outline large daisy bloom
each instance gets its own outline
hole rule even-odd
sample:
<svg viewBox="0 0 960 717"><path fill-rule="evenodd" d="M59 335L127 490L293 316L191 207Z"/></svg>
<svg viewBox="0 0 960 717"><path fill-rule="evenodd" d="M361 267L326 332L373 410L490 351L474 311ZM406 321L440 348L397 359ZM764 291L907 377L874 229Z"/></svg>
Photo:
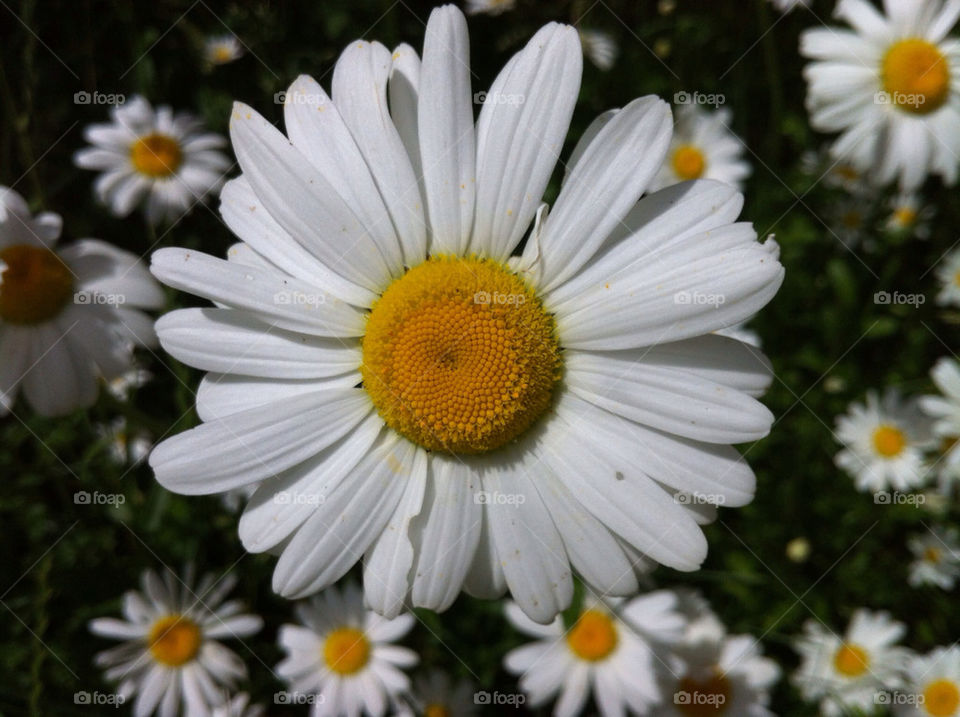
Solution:
<svg viewBox="0 0 960 717"><path fill-rule="evenodd" d="M743 159L745 148L743 142L728 128L732 118L731 110L724 108L710 112L695 104L686 104L676 108L676 124L667 157L653 183L651 189L666 187L680 182L697 179L711 179L723 182L739 189L751 171L750 165Z"/></svg>
<svg viewBox="0 0 960 717"><path fill-rule="evenodd" d="M333 583L363 557L367 604L390 617L409 605L443 611L462 590L489 599L509 591L531 618L547 623L573 599L573 569L602 594L627 595L638 590L634 568L650 559L680 570L696 570L706 555L702 510L676 495L704 494L716 504L742 506L753 498L754 476L732 444L757 440L768 433L773 415L755 398L770 382L769 365L752 348L710 333L749 318L774 295L784 276L772 242L760 245L750 224L734 223L743 199L731 188L711 181L683 184L639 200L668 150L672 124L666 103L645 97L604 118L575 149L562 190L549 216L540 199L554 168L578 93L582 63L576 29L551 23L542 29L496 79L474 123L465 18L449 5L430 15L422 62L413 49L359 41L345 49L333 73L333 99L310 77L297 78L285 96L286 137L250 107L236 105L230 133L244 175L226 184L221 197L224 220L243 240L225 261L187 249L162 249L153 255L152 270L163 282L217 302L218 306L169 313L157 324L162 344L174 357L210 373L199 388L198 411L204 424L160 444L149 459L161 484L178 493L211 495L261 481L239 524L246 549L281 553L272 584L285 597L304 597ZM531 230L522 256L510 256Z"/></svg>
<svg viewBox="0 0 960 717"><path fill-rule="evenodd" d="M807 105L813 127L820 131L841 133L830 149L836 159L850 160L859 170L870 173L878 184L886 184L898 178L902 190L915 190L930 173L940 174L948 185L956 181L960 141L960 44L947 36L960 14L959 0L928 0L920 1L884 0L884 15L866 0L840 0L835 13L853 29L811 28L801 35L800 53L814 61L803 72L808 84Z"/></svg>
<svg viewBox="0 0 960 717"><path fill-rule="evenodd" d="M953 250L944 257L938 265L935 274L940 286L936 300L939 305L960 306L960 250Z"/></svg>
<svg viewBox="0 0 960 717"><path fill-rule="evenodd" d="M896 714L900 717L960 717L960 648L953 646L948 648L940 647L935 649L928 654L911 658L907 670L907 684L904 690L896 696Z"/></svg>
<svg viewBox="0 0 960 717"><path fill-rule="evenodd" d="M163 291L136 256L96 239L82 239L63 247L56 247L61 228L61 217L49 211L33 216L25 200L13 190L0 186L0 416L9 413L20 390L32 408L41 415L58 416L92 405L97 398L100 379L117 379L133 366L133 345L155 345L154 321L139 309L159 309L164 303Z"/></svg>
<svg viewBox="0 0 960 717"><path fill-rule="evenodd" d="M867 392L865 404L854 402L846 414L837 418L835 436L845 447L835 456L835 463L853 477L857 489L866 492L877 492L890 488L903 491L914 488L924 483L928 470L923 451L930 445L930 422L920 410L917 399L903 399L895 389L889 388L879 399L875 391Z"/></svg>
<svg viewBox="0 0 960 717"><path fill-rule="evenodd" d="M106 668L105 676L108 681L119 683L117 693L127 698L137 695L133 708L134 717L144 717L155 713L163 717L174 717L183 706L183 714L204 715L224 701L224 694L248 674L243 661L218 641L227 638L243 638L259 631L263 624L259 617L242 613L243 605L235 600L223 601L237 581L232 575L218 580L208 573L194 588L189 568L182 581L167 570L162 580L153 570L142 574L142 592L130 591L123 596L123 619L100 618L90 621L89 628L95 635L125 641L121 646L99 653L96 658L97 665Z"/></svg>
<svg viewBox="0 0 960 717"><path fill-rule="evenodd" d="M951 590L960 576L960 536L955 528L940 529L936 528L911 536L908 540L908 546L915 559L910 565L908 581L911 586L934 585L945 590Z"/></svg>
<svg viewBox="0 0 960 717"><path fill-rule="evenodd" d="M678 641L683 635L686 619L678 610L677 595L668 591L656 591L625 602L588 596L576 622L566 630L560 616L547 626L534 622L513 602L506 603L506 617L517 629L537 640L515 649L505 656L504 663L507 671L520 676L519 687L525 694L530 707L535 708L556 697L553 715L563 717L579 714L591 694L602 716L621 715L627 710L641 714L663 699L660 685L663 671L677 668L666 655L667 646Z"/></svg>
<svg viewBox="0 0 960 717"><path fill-rule="evenodd" d="M401 670L414 666L419 659L412 650L391 644L408 633L414 623L414 616L407 612L389 620L365 608L361 590L354 583L347 583L342 592L334 586L295 607L301 625L286 624L281 627L278 640L288 656L276 667L277 674L288 683L290 704L310 703L312 716L341 715L358 717L362 712L374 717L384 715L394 698L410 689L410 680Z"/></svg>
<svg viewBox="0 0 960 717"><path fill-rule="evenodd" d="M174 113L167 105L154 109L142 96L134 96L127 102L111 109L111 122L89 125L83 135L92 146L78 151L73 158L78 167L102 172L93 186L99 202L108 205L114 216L125 217L140 204L144 205L148 220L152 223L176 220L221 185L232 163L220 150L227 143L221 135L207 132L199 119L188 113Z"/></svg>
<svg viewBox="0 0 960 717"><path fill-rule="evenodd" d="M855 612L843 639L816 621L808 621L804 627L804 633L794 644L803 661L792 679L807 701L820 700L820 712L828 717L840 715L851 709L859 709L868 713L874 711L878 692L884 689L895 689L901 682L900 674L908 655L906 649L895 646L905 633L906 627L883 612L874 613L861 609Z"/></svg>

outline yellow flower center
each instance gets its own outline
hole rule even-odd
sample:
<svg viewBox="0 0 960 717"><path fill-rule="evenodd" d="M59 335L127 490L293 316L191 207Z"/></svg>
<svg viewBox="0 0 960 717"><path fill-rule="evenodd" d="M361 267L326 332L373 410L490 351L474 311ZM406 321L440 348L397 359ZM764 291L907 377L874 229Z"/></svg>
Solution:
<svg viewBox="0 0 960 717"><path fill-rule="evenodd" d="M904 432L897 427L890 425L881 425L874 430L872 438L874 447L877 453L885 458L892 458L898 456L903 450L907 442Z"/></svg>
<svg viewBox="0 0 960 717"><path fill-rule="evenodd" d="M923 553L923 559L928 562L933 563L939 563L941 556L941 552L938 548L930 546L926 548Z"/></svg>
<svg viewBox="0 0 960 717"><path fill-rule="evenodd" d="M674 152L672 159L672 164L675 174L683 180L692 180L701 177L705 169L706 164L704 155L698 148L692 145L687 144L679 146Z"/></svg>
<svg viewBox="0 0 960 717"><path fill-rule="evenodd" d="M363 341L362 383L385 422L404 437L430 450L470 454L496 449L521 434L550 406L554 387L561 376L562 362L552 319L536 296L518 276L499 263L485 259L436 256L411 269L388 287L370 311Z"/></svg>
<svg viewBox="0 0 960 717"><path fill-rule="evenodd" d="M717 668L707 680L697 680L691 677L683 677L678 686L678 694L683 695L684 699L677 701L676 706L681 713L693 717L705 717L722 714L729 705L732 690L729 679Z"/></svg>
<svg viewBox="0 0 960 717"><path fill-rule="evenodd" d="M325 640L323 647L323 658L328 668L334 672L343 675L353 674L360 670L368 663L371 651L369 642L363 632L357 629L345 627L332 631Z"/></svg>
<svg viewBox="0 0 960 717"><path fill-rule="evenodd" d="M895 210L894 215L894 220L899 226L906 227L913 225L917 218L917 214L914 209L907 207L902 207Z"/></svg>
<svg viewBox="0 0 960 717"><path fill-rule="evenodd" d="M939 679L926 685L922 693L923 699L922 706L926 713L938 717L948 717L955 714L960 706L960 690L954 682L944 679Z"/></svg>
<svg viewBox="0 0 960 717"><path fill-rule="evenodd" d="M130 151L131 159L134 167L139 173L156 178L168 177L176 172L182 162L182 152L178 141L172 137L158 133L152 133L138 139L132 146Z"/></svg>
<svg viewBox="0 0 960 717"><path fill-rule="evenodd" d="M448 707L441 704L435 703L427 705L424 711L424 717L451 717L452 713Z"/></svg>
<svg viewBox="0 0 960 717"><path fill-rule="evenodd" d="M861 675L868 670L870 661L867 652L859 645L843 643L834 655L834 666L837 672L847 677L856 677Z"/></svg>
<svg viewBox="0 0 960 717"><path fill-rule="evenodd" d="M855 181L860 178L860 174L852 165L840 164L833 169L834 173L842 179L848 181Z"/></svg>
<svg viewBox="0 0 960 717"><path fill-rule="evenodd" d="M893 103L903 110L917 114L925 114L935 111L946 101L950 90L950 70L948 62L937 46L923 39L909 38L897 42L890 47L882 61L882 80L884 89Z"/></svg>
<svg viewBox="0 0 960 717"><path fill-rule="evenodd" d="M226 63L233 59L234 54L232 49L225 45L221 45L214 48L213 55L215 61L221 63Z"/></svg>
<svg viewBox="0 0 960 717"><path fill-rule="evenodd" d="M567 641L572 652L580 658L587 661L597 661L602 660L611 654L618 644L618 634L612 618L604 612L597 610L586 610L580 616L567 635Z"/></svg>
<svg viewBox="0 0 960 717"><path fill-rule="evenodd" d="M178 667L194 659L199 651L203 638L201 629L195 622L181 615L172 615L159 619L152 627L148 636L149 648L152 655L157 662L173 667Z"/></svg>
<svg viewBox="0 0 960 717"><path fill-rule="evenodd" d="M26 245L13 245L0 250L0 259L6 266L0 277L0 320L16 324L36 324L49 320L58 314L71 299L74 285L72 272L55 253L47 249Z"/></svg>

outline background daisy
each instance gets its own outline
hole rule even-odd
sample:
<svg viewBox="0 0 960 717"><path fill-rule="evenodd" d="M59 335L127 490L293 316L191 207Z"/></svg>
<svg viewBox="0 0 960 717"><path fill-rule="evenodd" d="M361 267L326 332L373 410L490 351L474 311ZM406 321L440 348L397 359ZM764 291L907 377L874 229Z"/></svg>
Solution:
<svg viewBox="0 0 960 717"><path fill-rule="evenodd" d="M230 34L209 37L204 44L204 60L210 66L216 66L230 63L242 57L244 53L244 49L242 44L236 36Z"/></svg>
<svg viewBox="0 0 960 717"><path fill-rule="evenodd" d="M895 713L900 717L955 717L960 714L960 649L955 645L947 648L941 647L936 648L926 655L913 657L909 662L907 670L907 683L903 691L898 696L898 707Z"/></svg>

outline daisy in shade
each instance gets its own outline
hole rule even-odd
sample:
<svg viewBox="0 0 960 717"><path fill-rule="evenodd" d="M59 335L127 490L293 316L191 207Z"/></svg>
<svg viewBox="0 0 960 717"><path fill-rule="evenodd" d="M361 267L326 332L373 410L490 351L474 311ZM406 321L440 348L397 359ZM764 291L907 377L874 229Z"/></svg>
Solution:
<svg viewBox="0 0 960 717"><path fill-rule="evenodd" d="M840 638L818 622L810 620L805 624L804 633L794 644L802 659L802 664L792 678L806 701L820 700L821 714L833 717L852 709L858 709L869 713L875 709L875 697L881 689L896 689L902 682L900 675L909 653L904 649L895 645L905 633L905 625L892 620L885 612L872 613L861 608L855 612L844 637Z"/></svg>
<svg viewBox="0 0 960 717"><path fill-rule="evenodd" d="M929 238L930 232L930 221L936 209L932 206L924 206L921 197L915 193L899 193L890 200L889 208L890 212L884 224L885 229L890 232L915 237L921 239Z"/></svg>
<svg viewBox="0 0 960 717"><path fill-rule="evenodd" d="M939 263L936 270L936 275L941 287L936 300L938 304L945 305L960 306L960 250L952 250Z"/></svg>
<svg viewBox="0 0 960 717"><path fill-rule="evenodd" d="M236 105L230 132L244 175L226 184L221 197L224 220L244 241L224 260L184 248L159 250L151 268L163 282L219 304L167 314L158 324L163 346L178 359L211 373L199 388L198 410L204 424L158 445L149 459L161 484L180 494L214 494L262 481L240 520L240 536L247 550L280 552L273 585L285 597L304 597L333 583L363 557L365 598L375 611L395 617L406 604L444 611L463 588L476 597L497 598L508 590L531 618L547 624L572 601L574 569L601 594L628 595L638 590L634 567L652 560L680 570L695 570L707 554L700 511L674 494L701 492L735 507L751 501L755 478L731 444L755 440L768 433L773 415L754 397L770 383L769 365L755 350L711 333L751 317L774 296L784 276L772 242L760 245L750 224L735 223L743 198L727 185L708 181L685 184L640 199L667 152L672 125L668 106L654 97L641 98L602 119L580 142L554 208L541 204L576 102L582 68L577 30L553 23L543 28L495 80L488 97L525 97L523 103L486 101L474 123L466 21L458 9L445 5L429 17L422 62L413 49L359 41L345 49L333 73L332 99L308 76L292 83L284 110L287 136L246 105ZM285 491L306 498L291 504L274 499ZM529 231L523 254L511 256Z"/></svg>
<svg viewBox="0 0 960 717"><path fill-rule="evenodd" d="M960 717L960 648L952 646L948 648L938 647L926 655L913 657L910 661L907 670L907 684L901 696L907 698L899 700L896 714L900 717Z"/></svg>
<svg viewBox="0 0 960 717"><path fill-rule="evenodd" d="M957 529L952 528L935 528L911 537L908 541L908 547L916 559L910 564L908 581L911 586L934 585L945 590L951 590L960 576L960 542Z"/></svg>
<svg viewBox="0 0 960 717"><path fill-rule="evenodd" d="M221 135L207 132L199 119L187 113L174 113L166 105L155 109L142 96L135 96L127 102L111 109L111 123L90 125L83 134L92 147L77 151L73 160L78 167L102 172L93 186L99 202L109 206L114 216L125 217L140 204L144 205L148 220L152 223L176 220L221 185L232 163L220 150L227 143Z"/></svg>
<svg viewBox="0 0 960 717"><path fill-rule="evenodd" d="M0 187L0 417L10 411L21 389L32 409L43 416L59 416L92 405L98 396L100 378L110 380L125 374L133 365L133 345L154 345L153 320L139 309L159 309L164 303L163 291L136 256L95 239L82 239L64 247L56 247L61 228L60 216L47 212L33 216L23 198L11 189Z"/></svg>
<svg viewBox="0 0 960 717"><path fill-rule="evenodd" d="M676 108L676 124L667 156L653 182L651 189L656 189L695 179L711 179L723 182L739 189L751 172L750 165L743 159L744 145L728 127L733 116L729 109L706 110L695 104L686 104Z"/></svg>
<svg viewBox="0 0 960 717"><path fill-rule="evenodd" d="M515 0L466 0L466 13L472 15L479 14L498 15L515 8Z"/></svg>
<svg viewBox="0 0 960 717"><path fill-rule="evenodd" d="M240 693L227 702L214 708L211 713L211 717L263 717L265 714L265 709L262 705L251 704L249 695L246 693Z"/></svg>
<svg viewBox="0 0 960 717"><path fill-rule="evenodd" d="M869 191L870 187L862 173L854 167L851 163L835 159L830 156L829 147L824 146L814 150L808 150L801 156L801 169L806 175L815 178L815 184L823 183L826 187L833 189L840 189L853 194L862 194Z"/></svg>
<svg viewBox="0 0 960 717"><path fill-rule="evenodd" d="M134 366L134 367L106 383L106 388L110 395L120 401L128 401L132 392L134 392L151 381L153 377L152 373L140 367Z"/></svg>
<svg viewBox="0 0 960 717"><path fill-rule="evenodd" d="M866 248L873 248L875 242L869 239L864 242L864 238L871 223L870 220L873 208L868 198L860 194L852 194L839 199L830 207L829 216L830 234L848 248L854 248L863 243Z"/></svg>
<svg viewBox="0 0 960 717"><path fill-rule="evenodd" d="M838 417L836 424L836 437L845 447L835 456L835 463L853 477L857 489L864 492L875 492L889 489L906 490L920 486L927 478L928 469L923 452L931 444L930 422L920 410L917 399L902 399L897 389L889 388L880 399L874 391L868 392L865 404L852 403L846 415Z"/></svg>
<svg viewBox="0 0 960 717"><path fill-rule="evenodd" d="M660 681L664 670L678 668L677 664L671 665L665 651L666 646L681 639L686 620L678 611L677 595L668 591L657 591L626 602L588 597L576 622L566 630L560 616L547 626L534 622L513 602L506 603L506 616L515 628L537 639L506 654L504 664L508 672L520 676L519 686L526 696L530 707L535 708L557 697L553 712L558 717L580 714L591 694L602 716L621 715L627 710L641 714L662 700Z"/></svg>
<svg viewBox="0 0 960 717"><path fill-rule="evenodd" d="M591 29L583 29L579 32L584 55L600 70L607 71L613 67L619 54L619 47L612 35L603 31Z"/></svg>
<svg viewBox="0 0 960 717"><path fill-rule="evenodd" d="M147 457L152 446L152 440L146 431L138 430L132 433L128 429L126 418L121 416L114 419L108 424L101 424L96 427L97 432L106 443L113 461L117 464L122 466L138 464Z"/></svg>
<svg viewBox="0 0 960 717"><path fill-rule="evenodd" d="M960 14L960 2L936 0L918 2L884 1L885 15L866 0L840 0L835 13L853 29L817 28L806 30L801 37L800 52L812 61L803 72L808 84L807 105L813 127L822 132L841 132L831 148L833 157L851 162L861 171L869 174L881 185L897 180L904 191L916 189L930 173L941 175L947 184L955 182L960 151L960 51L955 41L946 37Z"/></svg>
<svg viewBox="0 0 960 717"><path fill-rule="evenodd" d="M247 675L246 667L238 656L218 641L225 638L243 638L259 631L263 624L259 617L242 613L243 606L238 600L223 601L237 581L230 575L218 580L210 573L192 588L192 568L188 569L182 581L167 570L162 579L150 569L142 575L142 592L130 591L123 596L123 619L101 618L90 621L89 629L98 636L124 640L123 645L97 654L97 666L106 668L105 676L108 681L119 683L117 693L127 699L137 694L132 713L137 717L145 717L155 713L163 717L173 717L182 711L188 715L206 715L213 706L223 703L223 693Z"/></svg>
<svg viewBox="0 0 960 717"><path fill-rule="evenodd" d="M410 688L409 678L400 670L414 666L419 659L412 650L391 644L408 633L415 621L410 612L388 619L366 609L363 603L363 594L355 584L347 583L342 592L333 586L308 602L298 604L294 610L302 625L283 625L279 633L279 644L289 654L276 668L277 674L287 682L295 703L305 696L318 695L322 698L312 701L312 715L346 715L351 717L367 714L373 717L384 715L393 699Z"/></svg>
<svg viewBox="0 0 960 717"><path fill-rule="evenodd" d="M409 714L416 714L425 717L471 717L480 713L475 698L477 692L476 687L470 680L463 678L456 680L442 670L432 670L428 673L414 677L410 700L416 708L416 713L406 709Z"/></svg>
<svg viewBox="0 0 960 717"><path fill-rule="evenodd" d="M231 34L225 34L211 37L207 39L204 45L204 61L209 66L217 66L230 63L242 57L244 53L244 48L242 44L236 36Z"/></svg>

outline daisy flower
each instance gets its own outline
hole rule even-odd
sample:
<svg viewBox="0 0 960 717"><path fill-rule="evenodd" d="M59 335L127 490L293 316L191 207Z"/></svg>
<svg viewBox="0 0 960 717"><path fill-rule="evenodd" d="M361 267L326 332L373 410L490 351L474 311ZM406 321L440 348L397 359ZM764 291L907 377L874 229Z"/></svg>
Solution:
<svg viewBox="0 0 960 717"><path fill-rule="evenodd" d="M295 607L295 612L302 625L283 625L279 632L279 644L289 654L276 668L278 675L287 682L293 696L319 695L319 699L313 702L311 715L339 715L358 716L362 713L377 717L385 714L392 699L409 689L409 678L400 670L415 665L419 659L412 650L391 644L408 633L415 621L410 612L388 619L364 608L362 591L354 583L347 583L342 592L334 586Z"/></svg>
<svg viewBox="0 0 960 717"><path fill-rule="evenodd" d="M770 0L773 5L782 13L787 13L798 7L809 7L810 3L810 0Z"/></svg>
<svg viewBox="0 0 960 717"><path fill-rule="evenodd" d="M907 673L907 686L899 696L897 713L898 717L960 717L960 648L952 646L948 648L938 647L926 655L913 657L908 664Z"/></svg>
<svg viewBox="0 0 960 717"><path fill-rule="evenodd" d="M732 444L766 436L773 415L753 397L770 383L769 364L752 349L712 332L748 319L773 297L784 277L772 242L760 245L750 224L734 222L743 200L731 187L704 180L640 198L667 152L672 124L666 103L648 96L602 118L581 141L553 210L541 204L578 95L582 63L576 29L551 23L542 29L496 79L474 125L465 18L448 5L430 14L422 62L413 49L361 41L345 49L333 73L333 99L310 77L297 78L285 96L286 137L250 107L236 105L230 131L244 176L227 183L221 197L224 220L243 240L224 261L186 248L156 251L151 270L165 283L217 302L218 308L185 309L160 320L161 342L174 357L208 372L197 397L202 425L159 444L149 458L159 483L178 493L214 494L262 481L240 520L240 536L247 550L281 552L272 584L281 595L298 598L325 588L364 558L364 594L372 609L393 617L407 604L441 611L464 589L477 597L496 598L508 591L532 618L547 623L572 602L574 569L602 594L628 595L638 590L634 568L649 559L687 572L698 568L707 550L696 508L673 499L676 492L709 494L730 507L751 501L755 477ZM529 231L523 254L511 256ZM277 501L286 492L305 499ZM523 102L488 100L522 96Z"/></svg>
<svg viewBox="0 0 960 717"><path fill-rule="evenodd" d="M930 234L930 221L936 209L932 206L924 206L921 197L915 193L898 193L890 201L890 213L884 224L886 230L893 233L909 235L921 239L927 239Z"/></svg>
<svg viewBox="0 0 960 717"><path fill-rule="evenodd" d="M881 689L894 689L901 684L900 674L908 654L904 648L895 646L905 633L905 625L891 619L887 613L860 609L855 612L843 639L812 619L805 624L804 633L794 645L803 660L793 679L806 701L820 700L821 714L834 717L854 708L871 713L875 708L875 697Z"/></svg>
<svg viewBox="0 0 960 717"><path fill-rule="evenodd" d="M836 419L836 437L845 447L835 456L835 464L853 477L857 489L864 492L879 492L887 489L906 490L920 486L926 479L928 471L923 452L930 444L930 423L920 410L916 399L903 400L896 389L889 388L879 400L875 391L868 392L865 404L853 403L846 414Z"/></svg>
<svg viewBox="0 0 960 717"><path fill-rule="evenodd" d="M230 63L240 58L244 53L244 48L242 44L236 36L231 34L226 34L209 37L204 44L204 61L209 66L216 66Z"/></svg>
<svg viewBox="0 0 960 717"><path fill-rule="evenodd" d="M925 585L935 585L945 590L951 590L960 574L960 542L957 529L933 528L924 533L914 535L908 541L908 547L916 559L910 564L908 582L913 588Z"/></svg>
<svg viewBox="0 0 960 717"><path fill-rule="evenodd" d="M584 55L600 70L607 71L613 67L619 54L619 47L612 35L604 31L589 29L584 29L579 32Z"/></svg>
<svg viewBox="0 0 960 717"><path fill-rule="evenodd" d="M821 132L841 132L831 148L833 157L851 161L860 171L869 173L882 185L898 179L903 191L915 190L930 173L937 173L950 185L957 177L957 158L960 153L960 47L947 36L960 14L960 4L956 0L912 2L884 0L885 15L866 0L839 0L835 14L850 25L853 31L836 28L814 28L801 34L800 53L813 61L803 71L808 84L807 105L813 127Z"/></svg>
<svg viewBox="0 0 960 717"><path fill-rule="evenodd" d="M860 194L869 193L870 186L863 174L849 162L838 160L830 156L830 148L825 146L817 149L805 151L801 157L801 170L807 175L813 177L816 181L831 189L841 189L852 194Z"/></svg>
<svg viewBox="0 0 960 717"><path fill-rule="evenodd" d="M726 107L710 112L695 104L686 104L676 108L676 122L673 136L666 158L651 186L651 190L666 187L689 180L700 179L713 179L740 189L744 180L751 172L749 164L743 159L744 145L728 127L733 115Z"/></svg>
<svg viewBox="0 0 960 717"><path fill-rule="evenodd" d="M134 367L120 375L106 382L106 388L109 394L119 401L125 402L129 399L131 392L147 384L153 377L152 373L145 369L134 366Z"/></svg>
<svg viewBox="0 0 960 717"><path fill-rule="evenodd" d="M514 9L516 3L515 0L466 0L466 5L465 10L467 14L473 15L478 14L499 15L507 11Z"/></svg>
<svg viewBox="0 0 960 717"><path fill-rule="evenodd" d="M237 601L223 601L237 581L233 575L218 580L211 574L205 575L196 587L192 587L192 567L188 569L182 581L167 570L162 580L152 569L142 574L142 592L130 591L123 596L123 619L100 618L90 621L89 629L98 636L123 640L123 645L97 654L96 665L106 668L105 676L108 681L119 682L117 693L127 699L135 694L134 715L142 717L156 713L162 717L175 717L182 702L183 714L202 715L223 701L223 693L247 675L246 667L238 656L220 643L220 639L246 637L259 631L263 624L259 617L242 613L243 605Z"/></svg>
<svg viewBox="0 0 960 717"><path fill-rule="evenodd" d="M119 416L109 423L97 426L97 431L108 445L111 457L116 464L123 466L137 464L146 458L152 446L152 441L148 433L144 431L138 431L132 434L128 430L126 418Z"/></svg>
<svg viewBox="0 0 960 717"><path fill-rule="evenodd" d="M477 692L476 687L470 680L463 678L455 681L447 673L440 670L432 670L424 675L419 675L414 678L410 699L417 709L415 714L427 717L471 717L480 713L476 698Z"/></svg>
<svg viewBox="0 0 960 717"><path fill-rule="evenodd" d="M949 492L949 485L960 472L960 364L955 360L945 357L937 361L931 372L931 377L941 395L924 396L920 400L920 407L932 420L932 432L939 441L939 457L934 467L939 471L941 490L945 493Z"/></svg>
<svg viewBox="0 0 960 717"><path fill-rule="evenodd" d="M936 300L938 304L960 306L960 248L947 254L937 266L936 275L941 287Z"/></svg>
<svg viewBox="0 0 960 717"><path fill-rule="evenodd" d="M232 163L220 150L226 143L222 136L207 132L199 119L187 113L174 114L168 106L154 108L142 96L135 96L124 104L111 108L111 122L88 126L83 134L92 146L78 151L73 158L78 167L102 172L93 186L99 202L109 206L114 216L125 217L139 204L144 203L147 219L152 223L176 220L220 186Z"/></svg>
<svg viewBox="0 0 960 717"><path fill-rule="evenodd" d="M864 195L858 194L840 197L832 206L829 212L829 226L832 235L848 248L853 248L861 243L870 225L869 219L873 210L871 202ZM868 248L872 248L873 241L864 241L863 244Z"/></svg>
<svg viewBox="0 0 960 717"><path fill-rule="evenodd" d="M617 600L601 600L589 595L575 623L567 630L560 616L546 626L533 622L513 601L506 604L506 615L512 626L537 640L508 652L504 659L506 671L520 676L519 686L526 696L530 707L535 708L558 696L553 712L557 717L579 714L591 693L601 715L622 715L627 710L642 714L663 698L660 686L661 672L671 666L661 654L667 645L681 638L686 621L678 610L677 595L668 591L656 591L625 602Z"/></svg>
<svg viewBox="0 0 960 717"><path fill-rule="evenodd" d="M8 414L21 388L30 407L41 415L58 416L92 405L97 397L100 377L110 380L124 374L133 364L133 345L153 346L156 342L152 319L139 309L158 309L164 304L164 293L136 256L96 239L82 239L60 249L56 245L61 229L61 218L50 211L33 216L23 198L11 189L0 187L0 416Z"/></svg>

